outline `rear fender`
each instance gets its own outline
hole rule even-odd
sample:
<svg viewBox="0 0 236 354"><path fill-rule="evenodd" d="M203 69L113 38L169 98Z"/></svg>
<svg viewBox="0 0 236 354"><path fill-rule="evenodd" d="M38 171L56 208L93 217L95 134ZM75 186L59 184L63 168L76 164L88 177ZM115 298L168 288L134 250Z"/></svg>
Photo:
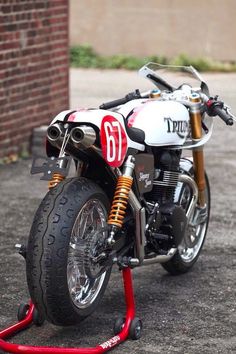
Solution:
<svg viewBox="0 0 236 354"><path fill-rule="evenodd" d="M114 190L116 185L117 177L112 169L105 162L101 154L94 149L91 148L86 150L79 153L79 159L82 163L81 176L82 176L94 181L96 183L104 190L110 200L112 200L114 194Z"/></svg>

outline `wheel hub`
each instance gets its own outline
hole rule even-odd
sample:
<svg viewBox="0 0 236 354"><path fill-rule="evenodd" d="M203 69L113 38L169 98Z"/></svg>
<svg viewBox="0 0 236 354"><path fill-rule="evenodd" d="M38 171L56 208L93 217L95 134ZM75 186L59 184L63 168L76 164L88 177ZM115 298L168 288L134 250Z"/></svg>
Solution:
<svg viewBox="0 0 236 354"><path fill-rule="evenodd" d="M86 241L86 245L84 253L84 268L86 275L92 279L96 279L98 277L107 270L109 266L106 261L108 260L107 237L107 229L104 228L92 233L88 237Z"/></svg>
<svg viewBox="0 0 236 354"><path fill-rule="evenodd" d="M192 248L197 244L198 240L196 233L196 227L189 226L186 231L184 238L185 246L189 248Z"/></svg>
<svg viewBox="0 0 236 354"><path fill-rule="evenodd" d="M97 199L87 201L80 211L77 217L72 231L68 255L67 268L67 275L68 287L72 301L73 301L74 305L80 309L84 309L90 306L94 302L98 295L104 281L106 275L105 268L101 269L100 265L95 263L89 263L91 260L89 256L91 253L93 258L97 253L98 247L97 243L100 244L100 237L103 241L105 237L105 231L103 239L100 230L106 227L107 212L101 203Z"/></svg>

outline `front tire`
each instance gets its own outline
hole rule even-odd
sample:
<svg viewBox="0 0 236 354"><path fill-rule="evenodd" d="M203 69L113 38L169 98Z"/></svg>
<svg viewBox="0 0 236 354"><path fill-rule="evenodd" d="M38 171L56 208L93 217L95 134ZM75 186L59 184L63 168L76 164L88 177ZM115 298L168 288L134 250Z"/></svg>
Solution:
<svg viewBox="0 0 236 354"><path fill-rule="evenodd" d="M72 178L64 181L47 193L40 205L34 219L29 238L26 262L26 267L28 287L32 300L40 314L50 322L57 325L75 325L92 313L97 307L105 290L110 276L111 268L98 275L97 278L89 278L84 269L84 253L86 239L99 229L105 227L109 205L108 199L102 190L94 183L84 178Z"/></svg>
<svg viewBox="0 0 236 354"><path fill-rule="evenodd" d="M207 233L208 226L210 215L210 187L208 178L206 173L205 176L206 186L205 190L206 208L206 216L204 222L200 223L196 226L195 231L191 230L191 226L189 224L186 231L185 235L174 256L167 262L162 264L163 268L172 275L177 275L185 273L189 271L193 266L196 262L201 252ZM180 194L179 203L185 210L191 197L191 192L187 186L183 186ZM193 178L193 169L191 172ZM191 241L191 237L194 239Z"/></svg>

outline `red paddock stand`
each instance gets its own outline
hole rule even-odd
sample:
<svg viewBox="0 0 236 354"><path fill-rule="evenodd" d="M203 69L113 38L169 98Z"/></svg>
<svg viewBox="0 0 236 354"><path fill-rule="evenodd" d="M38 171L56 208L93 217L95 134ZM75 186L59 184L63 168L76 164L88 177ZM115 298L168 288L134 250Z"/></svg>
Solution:
<svg viewBox="0 0 236 354"><path fill-rule="evenodd" d="M14 335L18 332L30 326L33 322L33 315L35 307L31 301L29 305L29 309L25 318L17 323L1 331L0 332L0 349L9 353L25 353L29 354L38 353L46 353L75 354L79 353L83 354L96 353L104 353L126 340L129 336L133 339L139 339L141 334L142 325L140 320L135 315L135 307L132 280L132 276L130 268L125 268L122 270L126 307L126 318L118 318L114 327L115 336L105 342L94 347L86 348L67 348L35 346L22 345L10 343L5 340L6 338Z"/></svg>

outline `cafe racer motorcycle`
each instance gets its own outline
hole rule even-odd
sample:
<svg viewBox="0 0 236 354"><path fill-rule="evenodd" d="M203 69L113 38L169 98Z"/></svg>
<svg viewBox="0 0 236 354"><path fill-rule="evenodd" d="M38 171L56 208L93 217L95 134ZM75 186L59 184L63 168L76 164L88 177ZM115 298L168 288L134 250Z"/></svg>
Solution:
<svg viewBox="0 0 236 354"><path fill-rule="evenodd" d="M140 75L150 80L156 88L142 94L138 89L122 98L103 104L97 109L68 110L58 114L48 127L46 147L47 159L35 158L32 167L32 173L43 173L42 179L49 180L49 191L36 212L29 237L26 255L27 282L31 298L41 316L56 325L72 325L78 323L89 315L96 309L108 283L112 267L115 263L121 268L128 267L132 268L159 263L170 273L176 275L190 271L199 256L206 237L210 212L210 185L204 166L203 145L212 137L213 117L217 115L224 120L227 125L233 125L234 117L227 106L215 96L210 96L207 85L193 67L175 67L149 63L140 69ZM74 177L67 178L71 162L76 166L76 172Z"/></svg>

